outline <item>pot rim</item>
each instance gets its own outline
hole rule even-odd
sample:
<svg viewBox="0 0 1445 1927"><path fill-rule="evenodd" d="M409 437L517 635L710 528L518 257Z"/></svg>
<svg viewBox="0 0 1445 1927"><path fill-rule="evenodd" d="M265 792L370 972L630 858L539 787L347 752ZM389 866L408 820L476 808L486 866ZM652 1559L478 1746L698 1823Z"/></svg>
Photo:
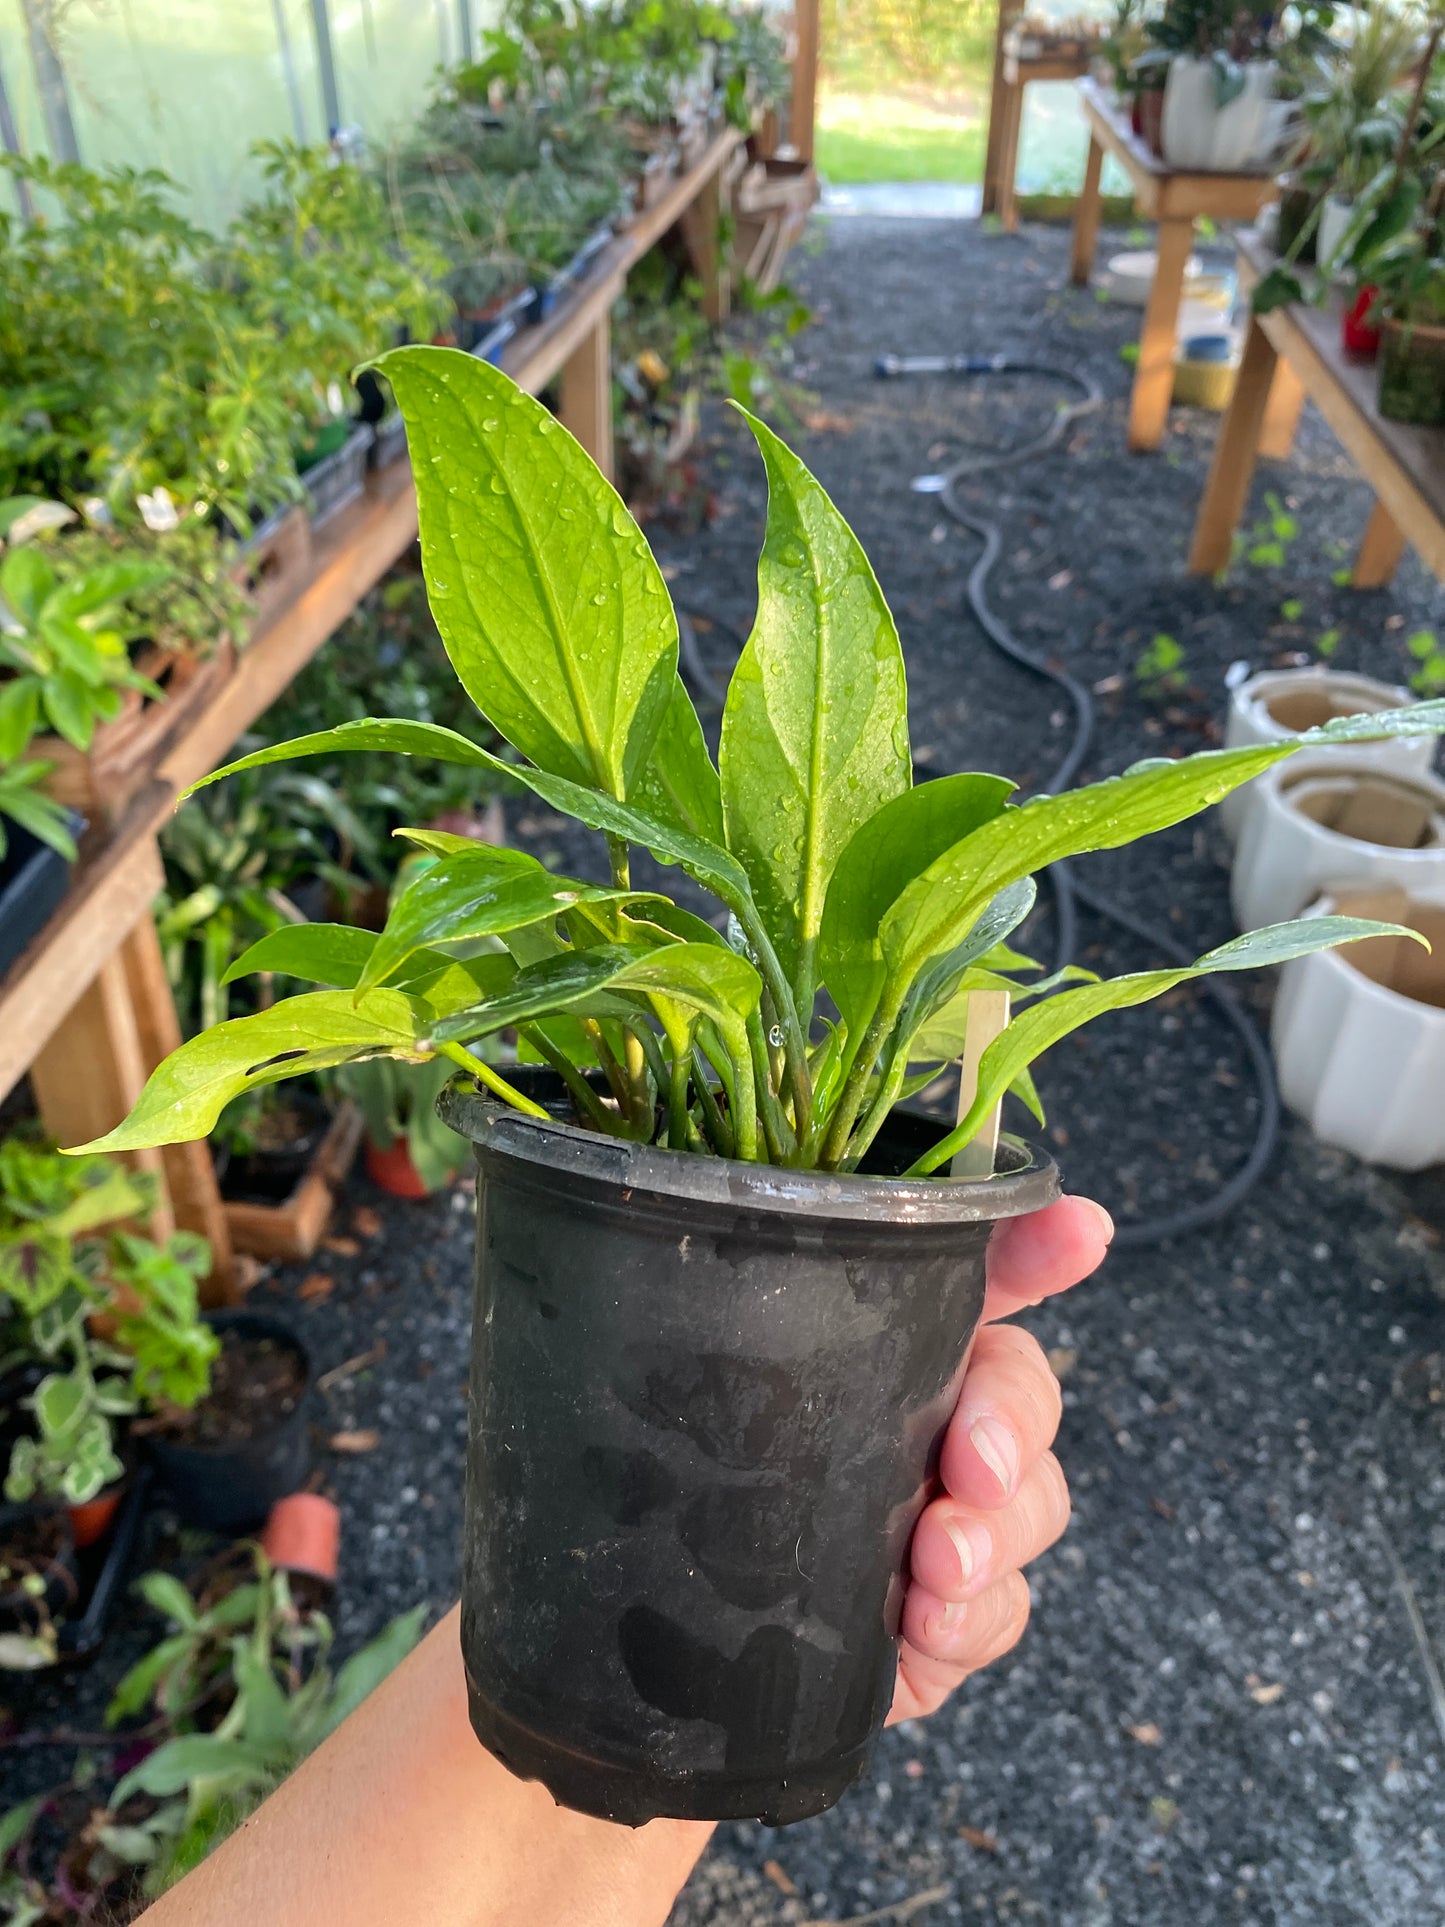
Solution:
<svg viewBox="0 0 1445 1927"><path fill-rule="evenodd" d="M1339 833L1292 807L1288 799L1301 783L1325 781L1338 783L1352 780L1396 785L1415 790L1428 799L1435 811L1445 813L1445 783L1431 771L1386 766L1358 753L1367 746L1353 744L1301 753L1275 763L1257 778L1261 793L1276 797L1289 812L1326 836L1337 837ZM1396 853L1439 857L1442 846L1437 845L1421 850ZM1413 738L1391 738L1382 741L1407 742ZM1341 839L1355 844L1364 840L1352 837Z"/></svg>
<svg viewBox="0 0 1445 1927"><path fill-rule="evenodd" d="M1422 337L1433 343L1445 344L1445 323L1435 323L1415 321L1391 315L1382 316L1379 325L1382 333L1398 335L1408 334L1411 338Z"/></svg>
<svg viewBox="0 0 1445 1927"><path fill-rule="evenodd" d="M472 1143L479 1163L484 1150L571 1178L633 1193L778 1216L882 1225L943 1226L995 1221L1032 1213L1057 1200L1062 1190L1057 1164L1046 1152L1030 1145L1026 1160L986 1181L934 1177L908 1179L795 1170L637 1144L552 1119L540 1120L493 1100L460 1081L443 1089L437 1106L445 1121ZM1001 1144L999 1156L1017 1159L1017 1154Z"/></svg>
<svg viewBox="0 0 1445 1927"><path fill-rule="evenodd" d="M1291 961L1284 969L1295 969L1302 965L1327 966L1349 983L1352 996L1390 1012L1406 1011L1421 1017L1429 1024L1445 1024L1445 1009L1408 995L1367 976L1344 953L1351 945L1312 952ZM1339 885L1333 890L1324 888L1300 913L1301 919L1334 914L1338 909L1341 891L1347 899L1352 885ZM1411 908L1445 909L1445 899L1438 903L1410 894Z"/></svg>

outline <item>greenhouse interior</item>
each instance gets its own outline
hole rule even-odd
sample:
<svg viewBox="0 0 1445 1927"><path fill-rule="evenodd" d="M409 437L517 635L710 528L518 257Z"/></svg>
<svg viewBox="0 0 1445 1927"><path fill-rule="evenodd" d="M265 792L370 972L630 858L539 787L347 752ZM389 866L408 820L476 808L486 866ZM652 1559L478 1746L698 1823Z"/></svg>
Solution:
<svg viewBox="0 0 1445 1927"><path fill-rule="evenodd" d="M0 0L0 1922L365 1927L946 1927L1438 1927L1445 1915L1445 344L1445 7L1440 0L1085 0L357 0Z"/></svg>

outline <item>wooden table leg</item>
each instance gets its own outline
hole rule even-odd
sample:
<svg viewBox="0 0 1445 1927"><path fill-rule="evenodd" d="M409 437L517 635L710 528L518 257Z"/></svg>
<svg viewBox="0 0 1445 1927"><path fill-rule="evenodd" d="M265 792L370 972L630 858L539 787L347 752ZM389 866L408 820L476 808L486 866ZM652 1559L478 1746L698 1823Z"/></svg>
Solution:
<svg viewBox="0 0 1445 1927"><path fill-rule="evenodd" d="M1278 359L1268 398L1259 445L1259 453L1267 459L1280 460L1287 458L1292 449L1305 396L1302 382L1287 359Z"/></svg>
<svg viewBox="0 0 1445 1927"><path fill-rule="evenodd" d="M610 331L610 314L605 308L563 367L560 419L610 480L614 474Z"/></svg>
<svg viewBox="0 0 1445 1927"><path fill-rule="evenodd" d="M118 951L103 965L92 984L77 1001L65 1021L34 1059L29 1075L42 1122L63 1148L72 1148L106 1134L126 1116L141 1092L149 1069L134 1010L123 957ZM177 1228L166 1187L164 1162L159 1149L125 1153L125 1161L157 1178L160 1202L148 1221L151 1235L162 1240Z"/></svg>
<svg viewBox="0 0 1445 1927"><path fill-rule="evenodd" d="M178 1227L204 1237L212 1248L212 1269L201 1290L207 1307L240 1302L230 1234L208 1142L203 1140L160 1149L172 1208ZM181 1045L182 1038L154 920L147 914L136 926L120 950L142 1051L148 1071Z"/></svg>
<svg viewBox="0 0 1445 1927"><path fill-rule="evenodd" d="M1221 424L1207 484L1199 507L1188 562L1190 573L1216 575L1230 564L1233 539L1250 487L1278 359L1275 348L1257 321L1250 321L1235 392Z"/></svg>
<svg viewBox="0 0 1445 1927"><path fill-rule="evenodd" d="M996 212L999 206L1000 174L1000 157L1006 131L1004 115L1005 73L1004 41L1013 22L1023 12L1024 0L1000 0L995 38L989 118L980 210L984 214Z"/></svg>
<svg viewBox="0 0 1445 1927"><path fill-rule="evenodd" d="M1178 316L1185 272L1193 243L1193 221L1189 217L1160 220L1157 231L1157 266L1143 322L1130 410L1128 444L1136 453L1156 449L1165 431L1172 396Z"/></svg>
<svg viewBox="0 0 1445 1927"><path fill-rule="evenodd" d="M682 213L679 224L692 264L703 288L701 308L708 321L719 323L726 319L730 310L730 273L722 238L723 215L727 212L720 170L709 177L690 206Z"/></svg>
<svg viewBox="0 0 1445 1927"><path fill-rule="evenodd" d="M1075 286L1088 286L1095 252L1100 216L1100 185L1104 148L1091 136L1082 190L1074 212L1070 277Z"/></svg>
<svg viewBox="0 0 1445 1927"><path fill-rule="evenodd" d="M1000 157L998 210L1003 230L1011 234L1017 231L1015 188L1024 96L1023 84L1006 85L1004 107L1005 122Z"/></svg>
<svg viewBox="0 0 1445 1927"><path fill-rule="evenodd" d="M1352 586L1358 589L1372 589L1386 586L1391 580L1407 545L1405 537L1384 504L1377 499L1359 548L1352 576Z"/></svg>

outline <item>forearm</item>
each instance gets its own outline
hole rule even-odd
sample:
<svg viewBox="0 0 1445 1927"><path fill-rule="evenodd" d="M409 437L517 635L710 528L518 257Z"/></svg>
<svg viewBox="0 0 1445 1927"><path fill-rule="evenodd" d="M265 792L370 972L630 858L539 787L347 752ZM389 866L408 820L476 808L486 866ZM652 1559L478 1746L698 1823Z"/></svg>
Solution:
<svg viewBox="0 0 1445 1927"><path fill-rule="evenodd" d="M377 1691L212 1856L143 1916L143 1927L308 1927L329 1919L354 1927L389 1927L412 1920L443 1927L660 1927L713 1830L705 1823L658 1821L635 1831L560 1809L540 1784L517 1780L478 1744L468 1721L457 1612L453 1611Z"/></svg>

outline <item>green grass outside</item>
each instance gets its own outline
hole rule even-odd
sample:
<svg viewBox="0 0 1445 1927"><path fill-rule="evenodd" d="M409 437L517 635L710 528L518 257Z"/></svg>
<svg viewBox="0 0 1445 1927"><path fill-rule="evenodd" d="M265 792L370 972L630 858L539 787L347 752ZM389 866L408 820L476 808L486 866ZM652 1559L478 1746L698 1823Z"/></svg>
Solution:
<svg viewBox="0 0 1445 1927"><path fill-rule="evenodd" d="M942 100L896 91L861 94L827 90L820 101L815 146L818 169L832 184L847 185L874 182L948 181L969 182L981 180L986 142L986 107L983 97L970 91Z"/></svg>

